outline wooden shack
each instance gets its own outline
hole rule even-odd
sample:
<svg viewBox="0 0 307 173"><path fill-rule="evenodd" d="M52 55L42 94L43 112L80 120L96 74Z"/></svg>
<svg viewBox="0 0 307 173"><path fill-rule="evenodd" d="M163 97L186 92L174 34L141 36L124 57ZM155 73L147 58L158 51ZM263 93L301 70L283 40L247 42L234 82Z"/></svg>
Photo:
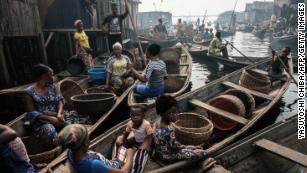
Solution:
<svg viewBox="0 0 307 173"><path fill-rule="evenodd" d="M37 0L29 0L25 1L15 0L0 0L0 62L1 66L0 71L0 86L1 88L28 83L31 80L30 69L34 64L41 63L47 63L47 58L45 50L43 46L44 40L41 27L40 18L37 6Z"/></svg>

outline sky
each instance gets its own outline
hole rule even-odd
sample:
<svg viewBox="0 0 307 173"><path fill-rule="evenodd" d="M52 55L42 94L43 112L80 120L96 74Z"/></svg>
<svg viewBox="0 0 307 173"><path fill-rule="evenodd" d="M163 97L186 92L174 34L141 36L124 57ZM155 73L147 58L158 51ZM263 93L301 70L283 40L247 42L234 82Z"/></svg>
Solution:
<svg viewBox="0 0 307 173"><path fill-rule="evenodd" d="M225 11L232 10L233 10L235 3L236 0L141 0L142 4L140 4L139 9L140 12L149 11L155 11L155 6L152 4L156 3L156 9L159 10L171 12L174 16L191 15L204 15L207 8L207 15L214 15L219 14ZM255 1L256 0L238 0L237 3L236 10L234 11L244 11L245 9L245 4L248 3ZM272 0L257 0L260 1L274 1Z"/></svg>

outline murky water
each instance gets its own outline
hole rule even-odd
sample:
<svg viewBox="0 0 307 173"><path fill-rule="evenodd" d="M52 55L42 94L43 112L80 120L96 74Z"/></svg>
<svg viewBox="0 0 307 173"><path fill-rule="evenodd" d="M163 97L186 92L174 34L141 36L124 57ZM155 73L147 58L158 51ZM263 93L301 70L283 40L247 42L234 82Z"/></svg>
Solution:
<svg viewBox="0 0 307 173"><path fill-rule="evenodd" d="M269 37L259 38L250 33L236 32L235 36L229 37L224 38L229 41L238 49L247 56L266 57L271 58L271 52L269 48L271 40ZM230 73L231 71L224 69L222 65L213 63L204 59L198 58L193 58L193 63L192 80L193 84L192 88L193 90L202 86L209 82L219 78L226 74ZM268 124L280 121L290 116L295 114L297 111L297 89L296 85L292 82L289 88L280 101L269 113L271 115L268 120L267 118L265 124ZM228 46L228 50L230 55L241 55L230 46ZM297 46L293 44L288 45L292 48L292 54L297 55ZM271 45L278 51L285 45L275 44L277 43ZM297 78L296 73L293 77Z"/></svg>

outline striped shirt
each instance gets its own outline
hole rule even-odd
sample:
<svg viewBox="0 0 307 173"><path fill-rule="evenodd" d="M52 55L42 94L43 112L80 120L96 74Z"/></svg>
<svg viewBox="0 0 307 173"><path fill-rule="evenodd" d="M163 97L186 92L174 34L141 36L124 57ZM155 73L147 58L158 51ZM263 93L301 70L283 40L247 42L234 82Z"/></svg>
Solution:
<svg viewBox="0 0 307 173"><path fill-rule="evenodd" d="M151 60L149 63L145 72L145 77L148 81L148 85L150 86L157 87L164 83L164 78L167 74L166 68L166 64L162 60L158 59L154 60Z"/></svg>

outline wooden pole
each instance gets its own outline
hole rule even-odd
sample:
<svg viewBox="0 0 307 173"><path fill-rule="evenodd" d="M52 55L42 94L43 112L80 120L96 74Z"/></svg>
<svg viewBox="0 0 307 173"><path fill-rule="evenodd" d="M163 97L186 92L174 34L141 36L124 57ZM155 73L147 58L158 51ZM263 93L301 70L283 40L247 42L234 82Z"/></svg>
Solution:
<svg viewBox="0 0 307 173"><path fill-rule="evenodd" d="M297 87L298 85L298 84L294 77L291 73L286 70L285 70L287 74L291 77L293 81L296 85ZM281 63L284 68L286 69L287 67L284 63L280 58L278 55L276 56ZM269 48L273 51L275 51L270 45Z"/></svg>
<svg viewBox="0 0 307 173"><path fill-rule="evenodd" d="M146 60L144 58L144 52L141 45L140 40L138 38L138 31L133 19L130 12L128 5L128 0L125 0L126 6L127 6L126 10L128 11L128 14L131 21L132 25L137 37L135 38L138 40L136 40L140 49L141 55L144 62L144 65L146 65Z"/></svg>
<svg viewBox="0 0 307 173"><path fill-rule="evenodd" d="M232 44L226 40L224 41L228 42L229 46L230 45L239 53L244 57L250 61L254 63L254 61L253 60L249 58L245 55Z"/></svg>

